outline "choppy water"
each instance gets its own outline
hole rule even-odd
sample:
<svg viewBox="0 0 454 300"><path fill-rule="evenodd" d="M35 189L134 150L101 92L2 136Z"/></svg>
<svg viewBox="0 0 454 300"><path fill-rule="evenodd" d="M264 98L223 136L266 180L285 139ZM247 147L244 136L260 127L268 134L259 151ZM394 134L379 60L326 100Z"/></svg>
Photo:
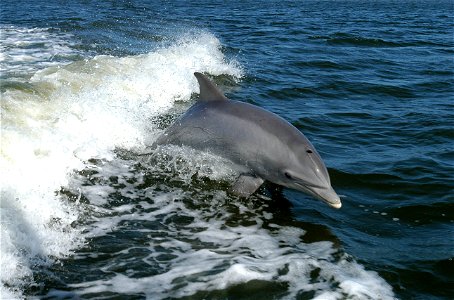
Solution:
<svg viewBox="0 0 454 300"><path fill-rule="evenodd" d="M195 4L159 1L59 2L1 1L1 185L1 299L33 297L42 298L135 299L451 299L454 294L454 198L453 193L454 133L453 1L345 1L273 1L230 3L211 1ZM236 175L226 160L178 147L146 158L140 156L166 126L196 100L198 89L193 71L209 73L231 98L253 103L281 115L305 133L319 151L328 166L334 188L344 196L342 210L335 210L309 196L268 184L247 201L225 194Z"/></svg>

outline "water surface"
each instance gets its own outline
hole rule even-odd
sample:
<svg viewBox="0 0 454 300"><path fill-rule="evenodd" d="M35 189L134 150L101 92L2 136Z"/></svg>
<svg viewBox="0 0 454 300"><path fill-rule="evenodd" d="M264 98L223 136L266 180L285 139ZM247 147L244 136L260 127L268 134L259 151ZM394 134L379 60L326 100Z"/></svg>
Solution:
<svg viewBox="0 0 454 300"><path fill-rule="evenodd" d="M53 298L222 299L450 299L454 293L453 124L454 120L453 5L451 1L345 1L293 1L170 3L165 1L53 2L2 1L1 17L1 104L2 110L1 155L2 183L1 208L1 262L2 298ZM139 156L174 119L196 101L198 88L193 71L208 73L230 98L256 104L282 116L302 131L315 145L328 167L335 190L344 197L342 210L336 210L302 193L267 184L248 200L236 198L225 193L237 174L228 162L206 153L174 148L146 157Z"/></svg>

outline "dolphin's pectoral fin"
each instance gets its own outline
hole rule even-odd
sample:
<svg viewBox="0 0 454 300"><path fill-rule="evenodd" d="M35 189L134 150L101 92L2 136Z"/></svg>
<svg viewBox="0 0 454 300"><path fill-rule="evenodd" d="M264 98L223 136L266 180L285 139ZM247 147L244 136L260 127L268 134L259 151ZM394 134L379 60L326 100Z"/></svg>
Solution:
<svg viewBox="0 0 454 300"><path fill-rule="evenodd" d="M241 174L230 190L232 193L238 196L243 197L247 197L249 196L257 190L264 181L262 178L254 176L255 175L245 174Z"/></svg>

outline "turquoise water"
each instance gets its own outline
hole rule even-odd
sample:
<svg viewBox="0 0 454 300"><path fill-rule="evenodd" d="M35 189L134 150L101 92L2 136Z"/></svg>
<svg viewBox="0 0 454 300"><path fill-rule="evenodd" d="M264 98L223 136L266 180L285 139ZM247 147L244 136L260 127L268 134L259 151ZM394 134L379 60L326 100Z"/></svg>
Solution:
<svg viewBox="0 0 454 300"><path fill-rule="evenodd" d="M211 1L194 4L162 1L76 2L1 1L1 85L2 129L1 262L2 298L37 298L238 299L448 299L454 296L454 195L453 191L454 119L453 2L449 1L344 1L273 1L230 3ZM175 148L146 158L139 156L174 119L197 99L198 87L192 74L195 70L209 74L230 98L256 104L282 116L306 134L320 153L331 174L332 185L342 197L343 207L338 211L302 193L267 184L247 201L225 194L236 175L228 162L209 154Z"/></svg>

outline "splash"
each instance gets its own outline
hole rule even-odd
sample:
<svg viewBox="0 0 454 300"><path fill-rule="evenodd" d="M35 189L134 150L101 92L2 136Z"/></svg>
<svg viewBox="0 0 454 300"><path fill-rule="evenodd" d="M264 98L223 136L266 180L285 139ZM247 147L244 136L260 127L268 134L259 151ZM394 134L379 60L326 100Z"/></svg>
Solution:
<svg viewBox="0 0 454 300"><path fill-rule="evenodd" d="M70 39L70 35L61 33L53 33L47 28L28 28L13 26L0 25L0 73L3 78L19 78L26 77L40 69L61 64L70 62L82 54L73 48L74 44Z"/></svg>
<svg viewBox="0 0 454 300"><path fill-rule="evenodd" d="M262 295L261 288L268 292L263 297L283 299L294 299L300 297L311 299L395 299L390 286L374 272L370 272L328 241L304 243L305 229L278 224L270 207L270 201L253 197L244 202L229 198L219 187L187 180L187 172L194 178L208 177L217 180L229 180L228 164L208 154L199 153L195 156L191 150L171 149L172 158L156 166L154 159L137 166L136 161L118 159L110 162L99 162L88 169L90 184L82 173L73 183L98 209L86 233L95 243L99 253L109 253L109 258L97 261L95 269L82 262L97 255L90 251L80 254L68 267L85 265L83 272L88 274L100 269L104 275L91 280L87 277L74 279L65 287L72 292L54 289L48 293L48 297L101 297L112 293L126 297L138 296L153 299L184 298L215 298L220 295L225 299L236 288L241 290L241 295L247 294ZM108 251L112 246L111 240L116 240L115 251ZM129 242L121 243L125 238Z"/></svg>
<svg viewBox="0 0 454 300"><path fill-rule="evenodd" d="M328 241L304 243L304 229L279 224L273 220L273 212L264 199L253 198L246 203L229 198L220 186L234 177L234 167L220 158L186 149L171 147L144 160L122 158L118 149L130 155L144 151L161 131L155 120L171 113L180 102L188 101L199 89L192 72L199 71L217 75L225 74L237 78L242 76L241 67L234 61L226 61L219 40L210 33L199 33L195 35L185 35L172 44L145 54L125 57L99 56L74 61L68 64L47 64L47 59L52 51L44 47L42 56L31 64L32 75L5 82L2 89L1 208L1 294L3 298L21 298L28 287L38 286L37 269L54 265L56 261L63 261L68 269L73 262L81 274L66 284L66 290L52 289L47 293L47 297L88 297L93 294L101 297L114 293L125 296L138 295L154 299L165 299L171 297L216 296L239 286L255 293L271 288L278 298L289 299L300 297L320 299L393 299L391 287L375 273L368 271ZM84 260L99 256L103 246L112 259L93 269L80 270ZM80 250L95 239L99 252ZM100 271L108 275L92 279L84 276ZM129 236L122 236L125 232L140 236L138 244ZM62 36L48 36L62 44ZM118 251L112 251L112 235ZM118 243L123 238L128 242Z"/></svg>
<svg viewBox="0 0 454 300"><path fill-rule="evenodd" d="M150 120L164 113L173 107L175 101L187 101L198 88L192 73L197 70L215 75L224 74L241 77L241 68L234 62L227 62L222 53L219 39L208 33L182 37L174 44L142 55L126 57L98 56L65 64L49 64L48 59L58 53L69 53L69 42L64 43L61 36L53 36L44 29L15 30L16 36L4 55L2 68L35 72L29 80L4 81L2 90L1 181L1 263L2 297L20 297L24 287L33 283L32 269L38 265L49 265L57 259L70 255L73 250L84 244L84 237L80 234L83 229L73 225L80 218L81 208L75 203L62 200L59 194L60 188L66 186L74 171L84 169L89 159L98 158L109 160L115 158L114 149L143 149L158 131ZM39 43L43 38L47 41L40 49L29 47L31 52L20 46L24 43ZM22 52L21 56L11 63L15 51ZM47 47L52 44L63 45L59 48ZM13 34L7 34L5 39L13 39Z"/></svg>

